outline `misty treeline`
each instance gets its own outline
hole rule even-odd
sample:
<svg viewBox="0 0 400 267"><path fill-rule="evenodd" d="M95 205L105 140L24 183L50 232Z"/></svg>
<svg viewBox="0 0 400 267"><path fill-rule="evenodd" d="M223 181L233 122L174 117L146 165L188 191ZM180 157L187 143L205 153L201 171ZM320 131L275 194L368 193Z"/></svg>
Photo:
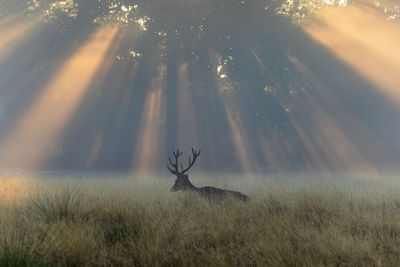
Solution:
<svg viewBox="0 0 400 267"><path fill-rule="evenodd" d="M60 138L62 155L48 159L47 168L85 168L95 142L94 137L98 132L104 139L96 160L89 168L131 169L143 130L143 118L146 114L146 101L161 68L164 86L160 102L165 103L163 111L150 125L163 139L158 144L153 166L163 169L169 151L176 148L200 147L206 155L199 164L201 169L215 171L264 171L314 168L343 170L353 165L368 163L381 166L393 163L400 154L400 147L395 144L400 133L400 125L393 122L398 120L399 108L381 94L379 88L347 65L305 33L298 23L300 17L305 19L324 7L324 1L295 2L291 5L283 1L257 1L221 0L186 1L182 0L160 1L69 0L61 1L29 0L1 0L0 17L14 16L41 22L31 32L35 37L23 44L1 64L0 96L18 93L17 104L0 103L3 108L4 127L0 128L0 139L16 123L26 104L25 97L34 99L40 93L42 84L64 60L86 42L95 29L107 25L118 25L125 34L119 41L113 43L115 54L104 66L111 66L105 77L94 82ZM19 86L23 79L29 86ZM42 53L31 53L40 47ZM45 71L39 71L40 66L45 66ZM14 78L15 73L24 79Z"/></svg>

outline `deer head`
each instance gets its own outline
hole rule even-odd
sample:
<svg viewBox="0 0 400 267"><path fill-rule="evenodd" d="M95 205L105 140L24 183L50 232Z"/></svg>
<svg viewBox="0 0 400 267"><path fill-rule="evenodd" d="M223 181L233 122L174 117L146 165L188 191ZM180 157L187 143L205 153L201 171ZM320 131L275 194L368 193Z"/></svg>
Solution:
<svg viewBox="0 0 400 267"><path fill-rule="evenodd" d="M201 150L196 151L192 147L192 153L193 159L189 156L188 167L184 170L183 163L179 164L178 159L183 153L178 149L175 151L173 151L174 161L169 156L169 162L171 166L167 165L167 167L171 173L175 175L177 178L172 188L171 187L171 191L176 191L181 190L185 191L190 190L195 190L196 188L190 183L189 178L187 174L185 174L194 164L195 163L197 158L200 154ZM179 165L181 168L180 172L179 170Z"/></svg>

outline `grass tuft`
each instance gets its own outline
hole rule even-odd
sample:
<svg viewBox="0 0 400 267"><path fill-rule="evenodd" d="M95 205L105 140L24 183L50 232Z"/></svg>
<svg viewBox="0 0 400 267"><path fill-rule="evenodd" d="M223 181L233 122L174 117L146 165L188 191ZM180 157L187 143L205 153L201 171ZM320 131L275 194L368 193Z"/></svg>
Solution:
<svg viewBox="0 0 400 267"><path fill-rule="evenodd" d="M62 221L72 222L83 218L83 214L82 205L84 200L84 194L80 191L78 186L68 186L64 187L60 187L54 191L46 191L42 192L32 199L31 198L30 204L28 207L29 212L31 212L33 216L38 216L39 218L47 223Z"/></svg>
<svg viewBox="0 0 400 267"><path fill-rule="evenodd" d="M274 187L256 191L247 190L252 200L246 203L231 199L214 203L190 194L169 193L166 188L147 188L144 194L142 187L127 189L127 185L101 188L98 183L89 182L78 186L65 185L53 188L48 185L17 205L3 205L0 209L0 266L291 266L396 266L400 261L400 223L399 194L382 191L374 192L364 189L354 192L329 186L311 187L280 188Z"/></svg>

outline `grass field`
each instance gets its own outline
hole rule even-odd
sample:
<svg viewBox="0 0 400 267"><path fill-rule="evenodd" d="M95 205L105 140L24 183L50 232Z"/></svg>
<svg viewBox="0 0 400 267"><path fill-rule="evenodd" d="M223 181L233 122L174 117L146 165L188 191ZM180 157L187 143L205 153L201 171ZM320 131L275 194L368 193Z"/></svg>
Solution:
<svg viewBox="0 0 400 267"><path fill-rule="evenodd" d="M382 185L381 181L341 183L279 181L252 181L222 180L211 184L243 191L251 197L251 202L243 203L232 200L216 203L211 203L191 195L168 192L173 180L163 179L159 182L134 182L128 179L65 179L37 179L2 177L0 184L0 266L398 266L400 261L400 192L397 183Z"/></svg>

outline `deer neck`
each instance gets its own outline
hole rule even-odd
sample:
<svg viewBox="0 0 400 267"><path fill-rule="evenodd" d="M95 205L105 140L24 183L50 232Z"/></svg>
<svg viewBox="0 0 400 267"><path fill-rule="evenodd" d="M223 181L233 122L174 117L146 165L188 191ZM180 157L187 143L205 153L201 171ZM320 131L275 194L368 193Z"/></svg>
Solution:
<svg viewBox="0 0 400 267"><path fill-rule="evenodd" d="M195 186L188 180L187 189L189 191L198 191L198 188Z"/></svg>

